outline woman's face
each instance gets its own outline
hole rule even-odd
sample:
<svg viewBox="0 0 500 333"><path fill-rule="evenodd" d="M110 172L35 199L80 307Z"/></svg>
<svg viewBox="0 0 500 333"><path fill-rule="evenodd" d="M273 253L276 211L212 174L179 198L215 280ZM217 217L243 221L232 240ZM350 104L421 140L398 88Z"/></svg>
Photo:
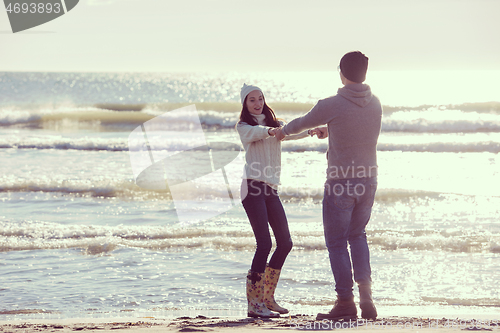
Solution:
<svg viewBox="0 0 500 333"><path fill-rule="evenodd" d="M258 115L262 113L263 109L264 102L264 98L261 91L257 90L254 90L247 95L246 104L247 107L250 113L254 115Z"/></svg>

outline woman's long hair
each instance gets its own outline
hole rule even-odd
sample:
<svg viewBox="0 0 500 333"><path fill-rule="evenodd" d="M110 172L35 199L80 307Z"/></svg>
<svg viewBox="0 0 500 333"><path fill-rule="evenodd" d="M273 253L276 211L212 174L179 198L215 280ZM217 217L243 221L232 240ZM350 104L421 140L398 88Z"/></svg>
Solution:
<svg viewBox="0 0 500 333"><path fill-rule="evenodd" d="M264 99L263 112L261 113L265 115L265 122L266 126L273 127L279 127L280 125L273 110L269 107L265 101L264 95L263 97ZM255 119L249 111L246 104L247 96L244 101L241 113L240 114L240 122L244 122L250 125L254 126L259 125Z"/></svg>

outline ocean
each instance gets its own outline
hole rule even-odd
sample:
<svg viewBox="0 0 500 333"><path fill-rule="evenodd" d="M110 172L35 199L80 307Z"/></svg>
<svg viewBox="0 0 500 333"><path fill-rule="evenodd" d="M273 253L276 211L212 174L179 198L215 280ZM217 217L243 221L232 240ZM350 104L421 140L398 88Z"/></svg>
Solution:
<svg viewBox="0 0 500 333"><path fill-rule="evenodd" d="M179 220L172 192L168 188L151 190L136 185L129 152L129 135L145 122L179 108L194 104L207 142L228 142L230 147L242 147L234 128L240 111L239 90L244 82L260 86L277 116L289 121L307 112L317 100L335 94L340 84L336 73L60 73L0 72L0 320L51 318L159 318L186 315L246 316L245 277L253 256L255 240L245 213L240 203L209 219L196 219L202 210L210 210L220 194L211 187L197 190L204 199L188 204L192 219ZM498 286L500 257L500 97L490 84L499 73L471 72L447 73L445 83L439 73L403 72L373 72L367 81L384 106L383 123L378 146L379 184L371 220L367 228L373 275L373 294L381 316L399 314L500 317L500 294ZM325 178L327 141L312 138L283 142L281 196L288 218L294 247L284 266L276 298L293 313L313 314L330 309L335 299L334 284L323 236L321 200ZM162 144L172 155L189 148L183 129L174 127Z"/></svg>

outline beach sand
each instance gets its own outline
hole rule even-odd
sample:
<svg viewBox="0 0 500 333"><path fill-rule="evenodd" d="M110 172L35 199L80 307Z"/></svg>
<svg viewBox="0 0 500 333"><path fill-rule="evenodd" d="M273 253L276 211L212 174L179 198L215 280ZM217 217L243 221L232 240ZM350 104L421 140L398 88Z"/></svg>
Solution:
<svg viewBox="0 0 500 333"><path fill-rule="evenodd" d="M130 321L125 320L115 321L109 319L95 320L91 319L43 320L0 322L0 332L4 333L67 332L83 331L88 332L117 332L117 330L126 330L130 333L183 332L231 332L236 330L251 333L265 330L290 331L325 331L346 329L367 332L379 332L383 330L397 331L432 332L483 331L500 332L500 326L498 322L477 321L471 320L460 322L456 319L443 318L439 319L410 317L397 317L379 318L375 321L367 321L362 320L347 322L315 321L314 316L302 315L293 315L286 317L271 319L264 319L225 317L206 317L201 315L196 317L180 317L173 319L166 319L144 318L138 322L136 318Z"/></svg>

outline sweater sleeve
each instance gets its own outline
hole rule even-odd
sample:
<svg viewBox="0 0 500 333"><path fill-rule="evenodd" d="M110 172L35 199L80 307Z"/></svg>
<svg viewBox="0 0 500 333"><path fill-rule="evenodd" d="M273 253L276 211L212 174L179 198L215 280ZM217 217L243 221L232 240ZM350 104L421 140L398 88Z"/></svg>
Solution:
<svg viewBox="0 0 500 333"><path fill-rule="evenodd" d="M284 141L291 140L297 140L302 139L309 136L308 131L309 130L306 130L298 134L289 135L285 136Z"/></svg>
<svg viewBox="0 0 500 333"><path fill-rule="evenodd" d="M244 122L239 122L237 125L237 130L241 139L242 143L249 143L261 140L270 137L268 132L271 127L264 126L260 125L253 126L248 124Z"/></svg>
<svg viewBox="0 0 500 333"><path fill-rule="evenodd" d="M324 110L322 101L320 100L308 113L301 117L295 119L291 121L282 128L283 133L286 135L296 134L308 129L314 128L323 125L327 124L332 118L332 114Z"/></svg>
<svg viewBox="0 0 500 333"><path fill-rule="evenodd" d="M289 135L285 136L284 141L291 140L296 140L304 138L308 136L309 136L308 131L309 130L306 130L298 134ZM279 121L281 127L282 127L286 124L282 121Z"/></svg>

